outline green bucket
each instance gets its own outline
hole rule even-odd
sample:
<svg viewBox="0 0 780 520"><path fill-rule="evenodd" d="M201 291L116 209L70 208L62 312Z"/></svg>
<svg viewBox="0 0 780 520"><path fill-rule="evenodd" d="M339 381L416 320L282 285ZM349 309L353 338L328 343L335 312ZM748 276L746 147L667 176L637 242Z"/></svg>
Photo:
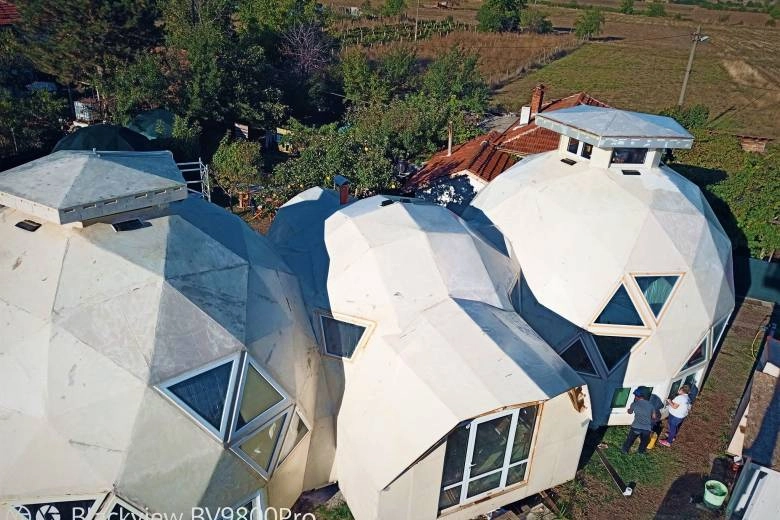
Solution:
<svg viewBox="0 0 780 520"><path fill-rule="evenodd" d="M720 507L723 503L728 493L728 489L722 482L715 480L710 480L705 483L704 489L704 495L703 499L706 504L715 507Z"/></svg>

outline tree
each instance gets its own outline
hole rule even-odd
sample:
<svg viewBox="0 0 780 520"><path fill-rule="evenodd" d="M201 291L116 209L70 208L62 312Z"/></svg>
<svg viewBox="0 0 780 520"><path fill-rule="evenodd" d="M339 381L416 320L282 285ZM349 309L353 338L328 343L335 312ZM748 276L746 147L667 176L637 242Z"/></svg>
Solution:
<svg viewBox="0 0 780 520"><path fill-rule="evenodd" d="M382 9L382 13L386 16L395 16L399 15L406 9L407 5L405 0L386 0Z"/></svg>
<svg viewBox="0 0 780 520"><path fill-rule="evenodd" d="M0 156L10 156L34 150L50 149L58 139L63 136L63 123L67 113L67 104L65 100L45 91L38 91L18 97L11 96L9 92L0 89L0 152Z"/></svg>
<svg viewBox="0 0 780 520"><path fill-rule="evenodd" d="M155 108L165 105L168 100L168 82L163 73L160 57L152 54L148 54L139 57L127 66L121 69L111 78L105 82L104 90L114 99L114 118L118 123L125 124L138 112Z"/></svg>
<svg viewBox="0 0 780 520"><path fill-rule="evenodd" d="M136 56L159 44L161 37L160 27L157 23L159 12L156 0L109 0L98 2L87 0L18 0L14 2L19 9L21 19L17 25L17 51L29 58L39 70L54 76L63 84L90 83L94 80L121 68Z"/></svg>
<svg viewBox="0 0 780 520"><path fill-rule="evenodd" d="M588 40L601 33L603 24L605 20L604 16L600 9L596 8L588 8L579 17L575 23L575 33L577 37L583 40Z"/></svg>
<svg viewBox="0 0 780 520"><path fill-rule="evenodd" d="M621 13L626 14L634 14L634 0L622 0L619 9Z"/></svg>
<svg viewBox="0 0 780 520"><path fill-rule="evenodd" d="M665 8L663 4L657 1L654 1L647 6L646 15L652 17L665 17L666 15Z"/></svg>
<svg viewBox="0 0 780 520"><path fill-rule="evenodd" d="M454 49L441 55L428 67L422 78L422 93L438 101L452 101L463 110L474 112L482 112L486 109L489 91L478 69L477 61L478 57L458 49Z"/></svg>
<svg viewBox="0 0 780 520"><path fill-rule="evenodd" d="M517 29L520 17L520 12L525 4L525 0L485 0L477 12L478 30L486 32L498 32L513 31Z"/></svg>
<svg viewBox="0 0 780 520"><path fill-rule="evenodd" d="M309 75L322 71L330 63L331 51L333 47L333 43L325 34L320 26L312 23L296 23L282 34L281 54L292 61L293 66L300 74Z"/></svg>
<svg viewBox="0 0 780 520"><path fill-rule="evenodd" d="M175 115L171 132L171 137L167 138L160 138L152 141L151 143L154 148L164 150L169 150L173 153L174 159L178 162L185 162L196 161L200 156L200 143L201 128L198 122L191 122L182 116Z"/></svg>
<svg viewBox="0 0 780 520"><path fill-rule="evenodd" d="M219 146L212 159L211 166L214 174L214 178L219 185L231 199L242 191L247 191L250 185L259 183L259 174L262 163L261 149L259 143L243 140L232 140L227 133L220 142ZM232 212L232 199L230 208Z"/></svg>
<svg viewBox="0 0 780 520"><path fill-rule="evenodd" d="M709 121L709 109L706 105L698 104L687 107L674 107L668 108L660 112L660 115L664 115L673 118L685 128L690 131L696 129L701 129L706 127Z"/></svg>
<svg viewBox="0 0 780 520"><path fill-rule="evenodd" d="M525 9L521 11L520 18L520 27L524 30L539 34L543 34L550 33L553 28L552 22L548 19L544 13L534 9Z"/></svg>

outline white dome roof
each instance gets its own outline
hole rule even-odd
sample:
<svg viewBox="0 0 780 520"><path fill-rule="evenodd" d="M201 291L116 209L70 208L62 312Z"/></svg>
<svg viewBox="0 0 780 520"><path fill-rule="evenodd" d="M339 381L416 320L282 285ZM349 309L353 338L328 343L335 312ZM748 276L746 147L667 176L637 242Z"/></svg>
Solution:
<svg viewBox="0 0 780 520"><path fill-rule="evenodd" d="M573 166L561 162L558 151L554 151L525 159L492 182L478 194L463 216L489 233L498 229L510 246L519 263L525 281L539 303L581 328L591 330L608 303L623 284L642 318L649 340L644 343L649 357L662 356L654 366L665 366L664 372L676 372L709 326L730 313L734 303L730 242L698 188L667 167L641 168L641 175L624 175L619 168L597 168L582 160ZM634 282L636 276L668 276L677 282L661 318L656 321L642 301L642 291ZM666 354L648 353L659 343L668 346Z"/></svg>
<svg viewBox="0 0 780 520"><path fill-rule="evenodd" d="M152 511L187 511L194 505L231 506L266 484L260 476L153 387L173 377L246 350L303 409L313 408L313 386L306 366L313 342L297 282L267 242L234 216L199 199L189 199L145 217L147 226L118 233L108 224L96 224L80 229L45 223L33 233L14 226L30 215L11 208L0 208L0 359L0 378L4 381L0 399L0 433L7 456L0 458L0 503L5 499L86 494L115 490L120 496Z"/></svg>

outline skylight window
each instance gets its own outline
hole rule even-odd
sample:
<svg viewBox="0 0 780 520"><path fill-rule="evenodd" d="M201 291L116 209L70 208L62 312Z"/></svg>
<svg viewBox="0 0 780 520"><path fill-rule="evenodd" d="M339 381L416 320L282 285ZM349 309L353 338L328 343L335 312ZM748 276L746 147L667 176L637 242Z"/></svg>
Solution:
<svg viewBox="0 0 780 520"><path fill-rule="evenodd" d="M643 322L632 302L630 297L624 285L622 283L595 322L598 324L621 325L632 326L644 326Z"/></svg>
<svg viewBox="0 0 780 520"><path fill-rule="evenodd" d="M635 279L655 317L658 318L662 310L666 304L680 276L635 276Z"/></svg>
<svg viewBox="0 0 780 520"><path fill-rule="evenodd" d="M210 431L222 440L225 436L228 411L228 404L231 400L237 369L237 356L228 360L221 360L178 377L162 385L161 390L178 405L194 417Z"/></svg>
<svg viewBox="0 0 780 520"><path fill-rule="evenodd" d="M139 229L151 226L148 222L144 222L139 219L132 219L125 221L119 222L112 224L113 229L117 232L130 231Z"/></svg>
<svg viewBox="0 0 780 520"><path fill-rule="evenodd" d="M593 334L593 339L609 373L613 370L630 354L632 348L639 342L641 338L631 337L609 336L602 336Z"/></svg>
<svg viewBox="0 0 780 520"><path fill-rule="evenodd" d="M366 330L367 327L344 321L338 320L332 317L320 314L320 318L326 352L332 355L344 358L351 358Z"/></svg>
<svg viewBox="0 0 780 520"><path fill-rule="evenodd" d="M266 421L285 407L289 405L287 396L281 388L273 382L271 378L262 371L255 361L248 357L245 365L239 394L236 405L234 432L238 433L248 425L255 425Z"/></svg>
<svg viewBox="0 0 780 520"><path fill-rule="evenodd" d="M41 226L41 224L37 222L27 219L25 219L15 224L15 226L26 231L30 232L34 232L38 230Z"/></svg>
<svg viewBox="0 0 780 520"><path fill-rule="evenodd" d="M562 359L568 363L572 368L578 372L588 375L592 375L596 376L597 372L587 352L583 343L580 339L578 339L568 347L561 355Z"/></svg>

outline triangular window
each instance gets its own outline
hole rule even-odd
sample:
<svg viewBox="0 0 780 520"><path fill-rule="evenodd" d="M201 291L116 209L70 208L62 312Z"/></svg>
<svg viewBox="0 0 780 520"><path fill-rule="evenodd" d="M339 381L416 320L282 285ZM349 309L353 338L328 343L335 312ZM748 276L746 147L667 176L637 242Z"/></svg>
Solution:
<svg viewBox="0 0 780 520"><path fill-rule="evenodd" d="M234 431L239 431L254 420L270 411L270 415L279 411L279 409L271 410L286 400L283 390L272 382L270 378L261 372L259 368L251 358L247 358L245 370L236 410Z"/></svg>
<svg viewBox="0 0 780 520"><path fill-rule="evenodd" d="M655 317L658 318L670 295L680 276L636 276L635 278L645 298Z"/></svg>
<svg viewBox="0 0 780 520"><path fill-rule="evenodd" d="M642 326L643 323L636 309L633 304L625 287L621 284L609 302L596 320L596 323L601 324L619 325Z"/></svg>
<svg viewBox="0 0 780 520"><path fill-rule="evenodd" d="M292 417L290 427L281 448L279 460L281 464L292 451L303 439L309 431L309 429L298 412L296 412Z"/></svg>
<svg viewBox="0 0 780 520"><path fill-rule="evenodd" d="M629 337L607 336L600 336L594 334L593 338L607 368L610 372L628 356L631 350L638 342L641 338Z"/></svg>
<svg viewBox="0 0 780 520"><path fill-rule="evenodd" d="M705 361L706 357L706 346L707 338L705 337L694 352L692 354L686 363L682 370L688 369L693 367Z"/></svg>
<svg viewBox="0 0 780 520"><path fill-rule="evenodd" d="M265 477L269 476L275 461L282 433L289 413L285 413L275 419L241 442L235 447L246 461L257 470Z"/></svg>
<svg viewBox="0 0 780 520"><path fill-rule="evenodd" d="M598 375L593 365L581 340L579 338L560 355L572 368L578 372L590 375Z"/></svg>
<svg viewBox="0 0 780 520"><path fill-rule="evenodd" d="M227 360L223 360L210 364L196 372L191 372L178 377L161 385L163 392L181 407L200 421L210 431L216 435L222 440L226 429L227 417L237 370L237 357Z"/></svg>
<svg viewBox="0 0 780 520"><path fill-rule="evenodd" d="M325 348L327 353L335 356L346 358L350 358L353 354L359 344L366 329L366 327L343 321L337 320L329 316L321 315L321 323Z"/></svg>
<svg viewBox="0 0 780 520"><path fill-rule="evenodd" d="M95 505L96 499L84 499L80 500L54 500L36 503L27 503L14 506L14 509L24 518L30 520L85 520L91 518L92 514L92 510Z"/></svg>

